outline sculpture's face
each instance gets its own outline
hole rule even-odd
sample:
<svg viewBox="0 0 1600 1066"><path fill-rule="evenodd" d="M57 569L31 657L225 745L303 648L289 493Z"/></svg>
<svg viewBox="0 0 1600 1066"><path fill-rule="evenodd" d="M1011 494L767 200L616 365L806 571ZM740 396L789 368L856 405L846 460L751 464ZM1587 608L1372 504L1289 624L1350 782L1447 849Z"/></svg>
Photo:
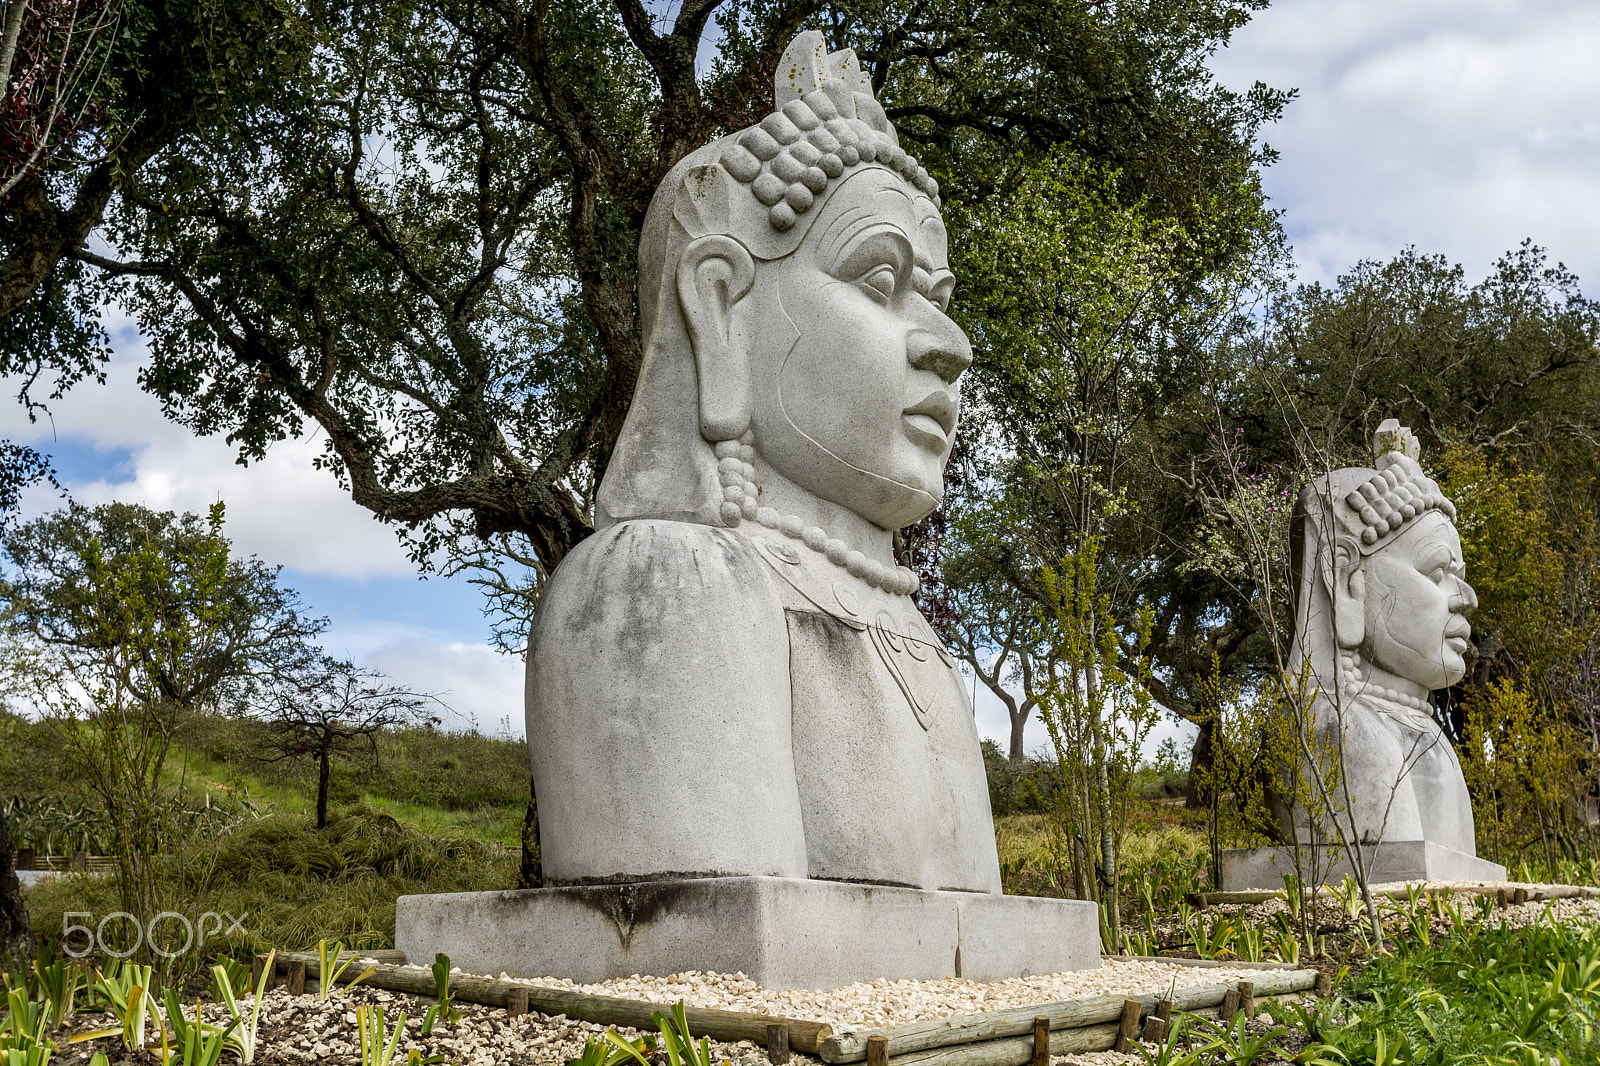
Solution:
<svg viewBox="0 0 1600 1066"><path fill-rule="evenodd" d="M830 194L797 250L786 258L760 265L755 283L759 307L779 307L794 329L760 328L755 339L756 385L753 410L757 449L772 467L799 486L891 529L913 522L936 506L942 494L943 471L954 439L959 405L958 375L972 362L967 336L944 313L955 281L948 267L945 229L935 205L889 171L871 166L847 177Z"/></svg>
<svg viewBox="0 0 1600 1066"><path fill-rule="evenodd" d="M1466 581L1460 541L1454 526L1439 512L1429 512L1362 562L1365 573L1365 652L1376 666L1436 691L1458 682L1465 673L1470 626L1464 615L1478 605L1476 596Z"/></svg>

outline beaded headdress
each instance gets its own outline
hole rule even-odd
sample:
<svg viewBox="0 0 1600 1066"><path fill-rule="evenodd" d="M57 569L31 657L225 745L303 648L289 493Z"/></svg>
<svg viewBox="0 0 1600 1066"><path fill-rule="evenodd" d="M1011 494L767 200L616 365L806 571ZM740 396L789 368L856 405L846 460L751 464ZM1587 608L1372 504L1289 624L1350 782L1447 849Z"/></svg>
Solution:
<svg viewBox="0 0 1600 1066"><path fill-rule="evenodd" d="M918 161L899 146L897 134L873 94L871 82L851 49L826 54L822 33L812 30L796 37L785 52L775 78L775 94L779 109L740 134L719 160L722 167L768 208L768 220L777 231L789 230L833 180L853 166L877 161L893 170L939 205L938 186Z"/></svg>
<svg viewBox="0 0 1600 1066"><path fill-rule="evenodd" d="M1368 554L1392 533L1396 533L1418 517L1432 510L1440 511L1453 522L1457 515L1454 505L1444 495L1435 481L1425 475L1418 464L1420 449L1415 436L1395 419L1388 419L1379 425L1374 444L1378 469L1344 496L1343 503L1347 513L1340 515L1341 522L1359 536L1361 554Z"/></svg>

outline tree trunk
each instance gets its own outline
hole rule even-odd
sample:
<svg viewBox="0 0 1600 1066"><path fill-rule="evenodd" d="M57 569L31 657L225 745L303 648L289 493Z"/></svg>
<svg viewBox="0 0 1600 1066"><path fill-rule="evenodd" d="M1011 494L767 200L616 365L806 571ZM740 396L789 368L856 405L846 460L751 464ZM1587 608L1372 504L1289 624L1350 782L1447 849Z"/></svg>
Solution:
<svg viewBox="0 0 1600 1066"><path fill-rule="evenodd" d="M316 809L316 827L321 830L327 826L327 811L330 782L330 749L325 745L319 749L319 776Z"/></svg>
<svg viewBox="0 0 1600 1066"><path fill-rule="evenodd" d="M542 856L539 850L539 830L534 779L530 773L527 804L521 831L521 857L517 884L517 888L537 888L543 886L542 871Z"/></svg>
<svg viewBox="0 0 1600 1066"><path fill-rule="evenodd" d="M1086 665L1087 697L1091 710L1096 778L1096 796L1100 829L1100 853L1102 896L1109 943L1104 946L1108 953L1119 953L1121 949L1119 890L1108 761L1108 752L1104 734L1098 665L1092 661Z"/></svg>
<svg viewBox="0 0 1600 1066"><path fill-rule="evenodd" d="M1215 717L1207 717L1197 721L1198 732L1191 748L1191 763L1185 789L1186 809L1203 809L1209 805L1209 787L1201 781L1214 766L1215 756L1214 738Z"/></svg>
<svg viewBox="0 0 1600 1066"><path fill-rule="evenodd" d="M1031 705L1025 705L1020 710L1010 710L1010 736L1008 758L1013 765L1020 765L1024 760L1024 731Z"/></svg>
<svg viewBox="0 0 1600 1066"><path fill-rule="evenodd" d="M1009 757L1014 766L1020 766L1024 759L1024 733L1026 723L1036 704L1033 694L1032 663L1025 649L1017 653L1023 681L1024 697L1020 705L1009 699L1006 704L1010 717L1010 746Z"/></svg>
<svg viewBox="0 0 1600 1066"><path fill-rule="evenodd" d="M28 914L22 897L20 881L16 874L4 810L0 807L0 964L10 968L33 955L33 941Z"/></svg>

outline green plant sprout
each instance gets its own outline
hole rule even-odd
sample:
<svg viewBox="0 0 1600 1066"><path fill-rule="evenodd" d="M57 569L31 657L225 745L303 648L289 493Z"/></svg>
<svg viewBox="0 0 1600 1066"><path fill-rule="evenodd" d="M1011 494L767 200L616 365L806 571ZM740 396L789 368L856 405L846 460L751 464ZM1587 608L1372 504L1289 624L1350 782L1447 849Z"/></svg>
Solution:
<svg viewBox="0 0 1600 1066"><path fill-rule="evenodd" d="M438 1024L449 1025L460 1019L460 1012L454 1008L453 1003L455 996L450 986L450 960L445 953L436 953L435 960L430 969L435 981L437 1002L429 1008L425 1015L421 1031L423 1035L429 1035Z"/></svg>
<svg viewBox="0 0 1600 1066"><path fill-rule="evenodd" d="M233 988L250 988L250 967L227 955L218 955L212 970L221 967ZM220 1002L222 997L214 975L211 986L213 1001Z"/></svg>
<svg viewBox="0 0 1600 1066"><path fill-rule="evenodd" d="M666 1059L666 1066L713 1066L709 1039L702 1037L697 1045L690 1033L687 1022L685 1003L681 1000L671 1008L670 1016L658 1010L652 1014L652 1020L660 1032L660 1048ZM628 1041L609 1028L601 1038L613 1049L612 1056L597 1064L593 1062L581 1062L581 1066L613 1066L631 1059L639 1066L655 1066L647 1055L648 1042L642 1039L636 1042ZM585 1053L590 1052L586 1044Z"/></svg>
<svg viewBox="0 0 1600 1066"><path fill-rule="evenodd" d="M226 1028L201 1022L199 1005L195 1006L195 1017L192 1022L185 1016L177 991L173 989L166 989L164 996L166 1016L182 1066L217 1066L223 1051L228 1047L228 1036L239 1023L237 1016ZM164 1066L169 1060L165 1026L162 1028L162 1059Z"/></svg>
<svg viewBox="0 0 1600 1066"><path fill-rule="evenodd" d="M42 955L34 964L36 984L46 1002L50 1005L55 1027L59 1028L69 1023L75 1013L75 995L85 979L85 970L81 965L68 962L58 957L47 963Z"/></svg>
<svg viewBox="0 0 1600 1066"><path fill-rule="evenodd" d="M1247 924L1240 928L1234 942L1237 946L1236 954L1243 960L1250 962L1259 962L1264 959L1265 939L1265 932L1259 925Z"/></svg>
<svg viewBox="0 0 1600 1066"><path fill-rule="evenodd" d="M54 1044L46 1035L50 1027L51 1007L48 1001L32 1001L24 988L13 987L7 990L7 1015L0 1022L0 1050L26 1055L42 1048L47 1054L54 1050Z"/></svg>
<svg viewBox="0 0 1600 1066"><path fill-rule="evenodd" d="M1365 904L1359 883L1347 874L1339 884L1330 886L1332 892L1342 905L1346 914L1352 922L1359 920L1365 909Z"/></svg>
<svg viewBox="0 0 1600 1066"><path fill-rule="evenodd" d="M321 1000L327 1000L336 987L339 977L357 961L358 955L352 954L343 964L339 962L343 949L343 943L336 940L330 948L326 939L318 941L319 973L319 991ZM346 983L350 988L377 973L376 967L369 966L366 970Z"/></svg>
<svg viewBox="0 0 1600 1066"><path fill-rule="evenodd" d="M101 972L91 988L119 1022L118 1026L76 1035L68 1042L78 1042L121 1034L126 1051L136 1052L145 1046L147 1018L155 1006L151 967L125 963Z"/></svg>
<svg viewBox="0 0 1600 1066"><path fill-rule="evenodd" d="M382 1006L360 1006L355 1011L359 1041L359 1066L390 1066L404 1034L407 1015L402 1011L398 1016L393 1033L386 1036L384 1013Z"/></svg>
<svg viewBox="0 0 1600 1066"><path fill-rule="evenodd" d="M248 1023L246 1023L235 993L233 978L224 965L213 966L212 977L214 994L225 1006L236 1024L228 1029L227 1043L239 1056L243 1066L253 1063L258 1046L257 1035L261 1009L266 987L274 971L275 949L268 954L255 990Z"/></svg>

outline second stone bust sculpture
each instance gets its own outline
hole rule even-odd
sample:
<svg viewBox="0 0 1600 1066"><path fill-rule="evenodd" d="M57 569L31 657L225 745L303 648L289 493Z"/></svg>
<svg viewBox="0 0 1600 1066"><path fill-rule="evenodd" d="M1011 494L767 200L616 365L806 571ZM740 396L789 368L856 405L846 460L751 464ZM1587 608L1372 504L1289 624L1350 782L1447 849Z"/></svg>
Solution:
<svg viewBox="0 0 1600 1066"><path fill-rule="evenodd" d="M1317 694L1311 709L1317 751L1336 792L1327 815L1363 844L1428 841L1462 857L1464 877L1475 853L1473 813L1457 755L1434 716L1432 693L1458 683L1465 673L1470 631L1466 616L1478 603L1466 576L1452 503L1420 467L1418 441L1393 418L1380 425L1375 443L1378 467L1334 470L1307 487L1296 506L1293 544L1297 613L1292 663L1306 663ZM1284 833L1302 840L1332 840L1335 831L1280 796L1275 803Z"/></svg>
<svg viewBox="0 0 1600 1066"><path fill-rule="evenodd" d="M556 569L542 595L528 653L527 726L538 798L545 876L556 885L741 874L809 878L999 893L1000 881L984 769L967 697L953 663L910 597L917 577L893 561L892 532L936 508L959 411L958 377L972 359L967 338L944 312L953 286L936 185L904 150L851 52L826 53L820 33L804 33L785 52L776 80L778 110L756 126L702 148L679 163L660 184L642 230L639 297L646 352L634 402L597 497L596 530Z"/></svg>

